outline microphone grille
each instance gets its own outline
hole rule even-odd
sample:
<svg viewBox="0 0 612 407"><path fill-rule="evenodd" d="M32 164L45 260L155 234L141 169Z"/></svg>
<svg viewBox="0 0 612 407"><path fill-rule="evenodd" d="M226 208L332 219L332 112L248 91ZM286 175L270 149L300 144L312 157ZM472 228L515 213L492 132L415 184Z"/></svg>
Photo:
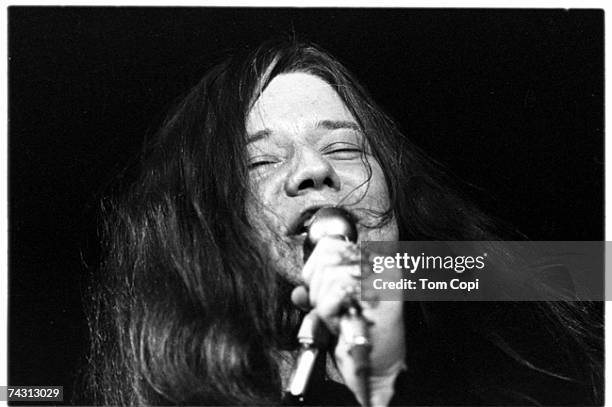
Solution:
<svg viewBox="0 0 612 407"><path fill-rule="evenodd" d="M306 261L311 252L319 241L324 237L340 237L348 240L352 242L356 242L358 237L356 223L352 214L345 209L338 207L325 207L318 210L309 221L307 237L304 243L304 261Z"/></svg>

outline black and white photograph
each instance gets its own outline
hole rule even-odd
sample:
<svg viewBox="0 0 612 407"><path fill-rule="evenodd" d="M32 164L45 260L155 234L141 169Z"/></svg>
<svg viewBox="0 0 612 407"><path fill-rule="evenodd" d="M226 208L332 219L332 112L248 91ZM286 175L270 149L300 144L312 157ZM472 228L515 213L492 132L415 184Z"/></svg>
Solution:
<svg viewBox="0 0 612 407"><path fill-rule="evenodd" d="M151 405L230 406L600 406L605 404L604 367L604 10L571 8L417 8L335 7L9 6L7 12L8 254L7 382L0 395L10 405L146 406ZM548 246L564 251L561 257L544 251Z"/></svg>

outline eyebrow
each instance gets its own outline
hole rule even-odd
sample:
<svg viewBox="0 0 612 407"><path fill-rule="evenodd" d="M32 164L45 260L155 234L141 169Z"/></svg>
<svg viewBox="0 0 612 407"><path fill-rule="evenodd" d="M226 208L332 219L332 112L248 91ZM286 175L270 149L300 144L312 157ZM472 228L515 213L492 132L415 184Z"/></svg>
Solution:
<svg viewBox="0 0 612 407"><path fill-rule="evenodd" d="M349 129L357 131L361 131L360 127L354 122L350 121L340 121L328 120L324 120L316 123L315 128L322 128L331 130L342 129Z"/></svg>
<svg viewBox="0 0 612 407"><path fill-rule="evenodd" d="M314 127L317 129L321 129L321 128L329 130L348 129L356 131L361 131L359 125L352 121L338 120L323 120L317 122ZM256 142L269 136L272 134L272 131L268 129L264 129L251 134L249 134L247 144Z"/></svg>
<svg viewBox="0 0 612 407"><path fill-rule="evenodd" d="M271 130L267 129L263 129L247 136L248 137L247 144L253 143L265 138L269 136L272 132Z"/></svg>

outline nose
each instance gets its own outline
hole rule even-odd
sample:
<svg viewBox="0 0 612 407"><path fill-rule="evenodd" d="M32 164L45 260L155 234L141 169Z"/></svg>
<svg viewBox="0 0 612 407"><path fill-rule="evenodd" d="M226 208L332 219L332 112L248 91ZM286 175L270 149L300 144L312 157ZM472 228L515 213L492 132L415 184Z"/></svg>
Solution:
<svg viewBox="0 0 612 407"><path fill-rule="evenodd" d="M341 182L339 177L330 163L319 151L309 148L305 148L299 152L296 158L295 164L285 183L285 189L288 196L297 196L312 190L318 190L328 188L335 190L340 190Z"/></svg>

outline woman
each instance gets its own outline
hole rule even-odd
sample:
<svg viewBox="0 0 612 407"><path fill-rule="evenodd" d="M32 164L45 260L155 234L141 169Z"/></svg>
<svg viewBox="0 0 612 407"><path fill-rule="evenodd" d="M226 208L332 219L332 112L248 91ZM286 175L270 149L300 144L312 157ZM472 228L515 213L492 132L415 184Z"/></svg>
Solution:
<svg viewBox="0 0 612 407"><path fill-rule="evenodd" d="M304 284L309 287L306 305L313 306L334 334L344 287L353 280L355 263L334 260L334 256L351 250L351 245L328 240L303 264L301 229L289 229L306 211L324 205L341 205L356 214L362 240L497 241L517 237L454 192L440 167L407 140L340 62L314 45L287 41L267 43L252 52L236 56L211 69L175 109L146 148L138 178L119 196L105 203L105 254L90 313L92 338L91 383L98 404L282 404L284 385L296 346L295 335L302 313L290 299L295 287ZM382 309L365 305L366 316L373 320L373 404L601 404L601 323L597 317L599 305L561 302L513 303L408 303L385 303ZM350 361L340 339L333 350L337 365L326 372L334 380L319 381L306 404L363 404L346 367ZM510 265L517 256L501 245L495 246Z"/></svg>

